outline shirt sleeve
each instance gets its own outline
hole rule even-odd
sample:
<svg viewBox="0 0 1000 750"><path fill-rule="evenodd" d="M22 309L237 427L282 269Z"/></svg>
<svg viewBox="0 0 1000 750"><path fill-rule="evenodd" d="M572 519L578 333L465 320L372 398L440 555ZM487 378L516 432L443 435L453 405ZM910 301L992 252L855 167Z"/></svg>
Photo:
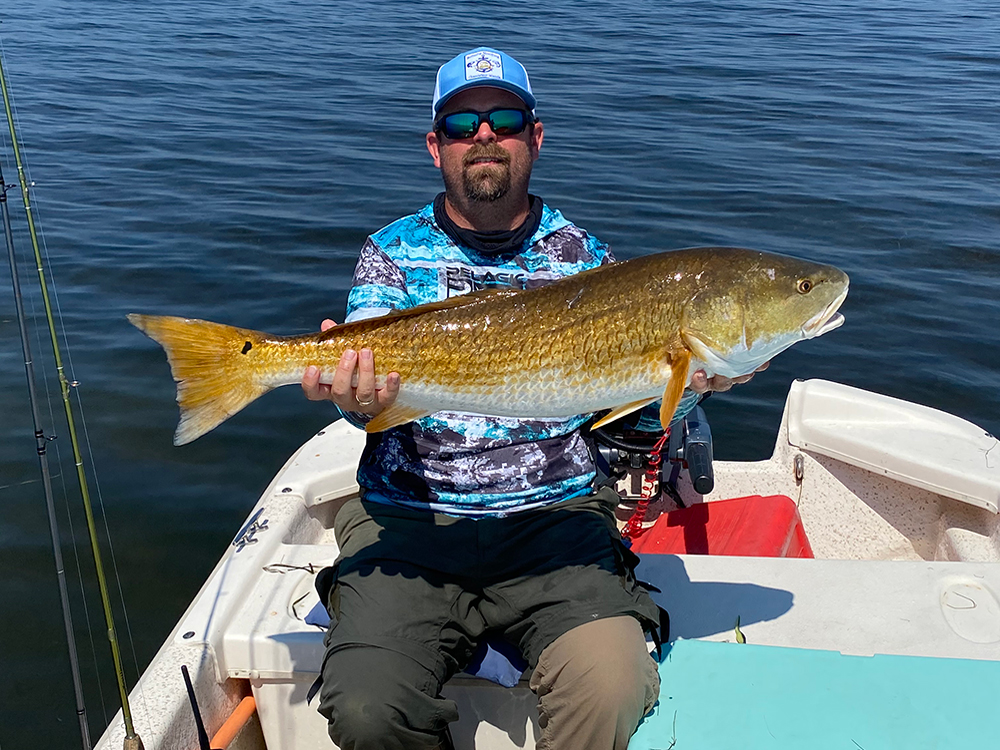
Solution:
<svg viewBox="0 0 1000 750"><path fill-rule="evenodd" d="M404 273L388 255L370 236L363 246L356 266L351 290L348 297L346 323L379 316L397 309L404 309L411 306Z"/></svg>
<svg viewBox="0 0 1000 750"><path fill-rule="evenodd" d="M352 286L348 297L346 323L382 316L396 309L404 309L411 306L406 285L406 277L396 263L369 236L362 248L355 269ZM336 407L346 421L362 430L372 418L370 414L346 411Z"/></svg>

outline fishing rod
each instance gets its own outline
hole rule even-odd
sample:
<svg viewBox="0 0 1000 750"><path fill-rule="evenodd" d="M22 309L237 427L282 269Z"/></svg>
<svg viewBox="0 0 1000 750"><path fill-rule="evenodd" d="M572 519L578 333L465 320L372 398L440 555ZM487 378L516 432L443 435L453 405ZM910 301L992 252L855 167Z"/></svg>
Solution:
<svg viewBox="0 0 1000 750"><path fill-rule="evenodd" d="M43 263L32 212L28 185L21 157L3 63L0 55L0 85L25 212L38 275L40 288L67 422L96 570L99 588L116 675L125 726L124 750L143 750L142 741L134 729L121 657L102 560L94 516L70 399L71 385L65 374Z"/></svg>
<svg viewBox="0 0 1000 750"><path fill-rule="evenodd" d="M82 743L85 750L91 750L92 746L88 725L70 604L60 540L59 526L55 510L47 453L48 438L43 430L39 411L34 370L18 274L7 200L7 186L0 167L0 208L10 267L15 304L27 380L29 403L31 408L36 446L43 486L62 611L71 668L77 713L79 719Z"/></svg>

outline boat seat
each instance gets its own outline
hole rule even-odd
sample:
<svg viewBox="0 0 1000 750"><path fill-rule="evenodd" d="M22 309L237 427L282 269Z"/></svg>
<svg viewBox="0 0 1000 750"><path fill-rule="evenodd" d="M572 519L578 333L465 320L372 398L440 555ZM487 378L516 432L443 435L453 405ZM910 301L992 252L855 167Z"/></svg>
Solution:
<svg viewBox="0 0 1000 750"><path fill-rule="evenodd" d="M632 543L632 550L640 554L706 554L778 557L813 557L796 506L790 498L781 495L754 496L703 503L661 515L653 527ZM481 643L465 673L487 679L507 687L513 687L521 679L527 663L514 647L500 640ZM326 629L331 619L319 599L304 618L305 623Z"/></svg>

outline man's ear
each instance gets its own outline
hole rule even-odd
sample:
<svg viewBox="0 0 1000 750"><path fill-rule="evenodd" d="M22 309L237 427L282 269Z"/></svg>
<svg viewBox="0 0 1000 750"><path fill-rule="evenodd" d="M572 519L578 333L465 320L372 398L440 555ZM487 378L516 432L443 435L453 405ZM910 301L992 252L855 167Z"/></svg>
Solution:
<svg viewBox="0 0 1000 750"><path fill-rule="evenodd" d="M544 137L544 128L541 121L536 121L533 126L532 135L532 142L533 160L537 160L539 156L539 152L541 148Z"/></svg>
<svg viewBox="0 0 1000 750"><path fill-rule="evenodd" d="M440 143L437 135L434 131L426 133L426 143L427 149L433 160L436 168L441 168L440 153Z"/></svg>

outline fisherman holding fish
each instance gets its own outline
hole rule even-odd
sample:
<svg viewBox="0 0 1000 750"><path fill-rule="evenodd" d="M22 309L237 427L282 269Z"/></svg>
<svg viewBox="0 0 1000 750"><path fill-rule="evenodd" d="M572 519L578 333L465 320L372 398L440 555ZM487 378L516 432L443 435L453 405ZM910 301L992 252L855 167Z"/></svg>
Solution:
<svg viewBox="0 0 1000 750"><path fill-rule="evenodd" d="M332 622L326 637L319 711L328 718L331 738L344 750L450 747L449 723L457 718L456 704L440 695L442 684L468 665L486 640L504 643L523 656L538 703L541 737L535 746L548 750L625 749L639 721L657 699L660 681L644 635L659 625L659 610L633 575L634 557L622 544L615 525L616 494L608 489L594 491L595 465L580 429L591 416L527 419L441 411L408 422L418 414L392 411L402 382L397 372L378 377L371 349L345 350L330 383L315 366L306 370L301 386L311 400L330 400L358 427L391 414L370 437L357 474L362 498L349 501L335 519L341 558L321 577ZM361 251L348 301L348 323L481 290L531 289L614 261L607 246L528 192L529 179L545 135L525 68L506 53L483 47L459 55L439 68L433 99L433 128L426 136L427 148L446 188L431 204L369 236ZM706 390L724 390L753 376L708 378L697 371L674 416L682 416Z"/></svg>
<svg viewBox="0 0 1000 750"><path fill-rule="evenodd" d="M344 325L324 320L322 333L285 337L185 317L130 314L130 321L164 347L175 380L181 416L173 440L179 446L203 435L273 388L300 383L310 400L332 400L348 420L370 434L357 473L360 495L341 506L334 523L340 557L315 580L331 618L318 688L331 737L342 750L451 747L448 725L458 717L455 703L439 694L445 681L467 668L510 685L526 670L538 699L540 748L560 750L623 748L659 693L657 669L646 648L644 631L656 636L662 613L632 574L637 559L623 544L615 523L616 491L595 487L595 461L581 431L593 413L610 409L595 425L656 405L662 430L685 413L703 392L742 383L784 349L839 327L849 277L832 266L745 248L693 248L651 254L615 264L608 247L527 192L530 175L544 138L527 74L518 61L492 48L479 48L457 56L439 68L433 100L433 125L425 143L446 188L433 202L368 237L357 264ZM502 652L520 666L494 659Z"/></svg>

